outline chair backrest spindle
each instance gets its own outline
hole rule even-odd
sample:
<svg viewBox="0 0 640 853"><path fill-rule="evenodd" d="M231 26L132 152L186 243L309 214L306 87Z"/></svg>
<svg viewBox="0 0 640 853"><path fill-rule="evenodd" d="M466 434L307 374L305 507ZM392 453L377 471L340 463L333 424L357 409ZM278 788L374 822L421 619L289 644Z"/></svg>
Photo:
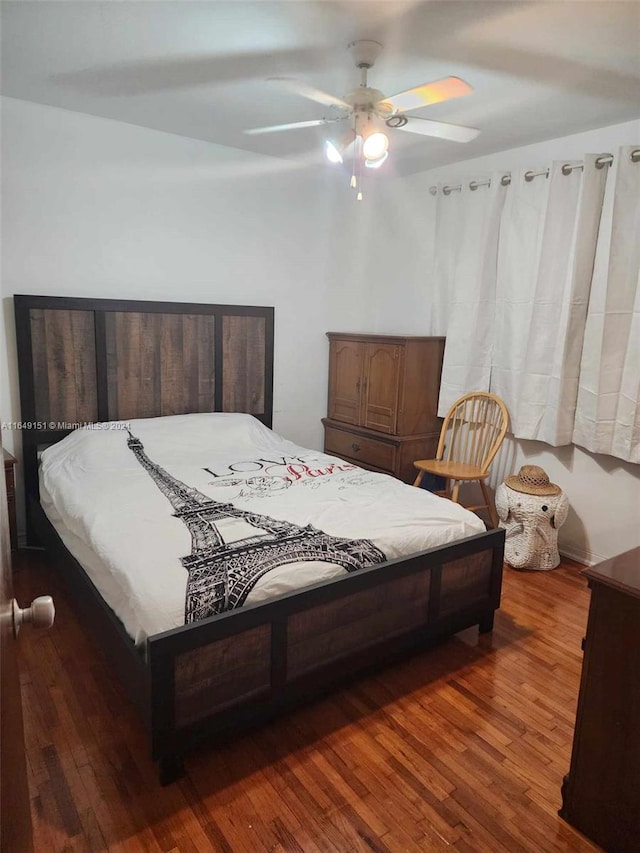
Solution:
<svg viewBox="0 0 640 853"><path fill-rule="evenodd" d="M455 461L480 467L483 473L487 471L503 440L508 426L508 412L503 402L494 395L486 392L476 392L464 396L454 403L446 415L444 420L436 457L451 462Z"/></svg>

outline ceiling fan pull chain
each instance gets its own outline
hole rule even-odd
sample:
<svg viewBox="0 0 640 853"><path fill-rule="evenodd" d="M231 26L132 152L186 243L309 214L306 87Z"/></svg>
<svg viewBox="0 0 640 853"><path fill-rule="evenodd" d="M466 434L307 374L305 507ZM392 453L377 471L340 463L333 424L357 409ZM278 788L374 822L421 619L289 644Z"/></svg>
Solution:
<svg viewBox="0 0 640 853"><path fill-rule="evenodd" d="M357 186L356 171L356 162L358 158L358 152L359 140L357 134L356 118L354 114L353 128L354 136L353 150L352 169L352 173L350 183L350 187L355 190Z"/></svg>

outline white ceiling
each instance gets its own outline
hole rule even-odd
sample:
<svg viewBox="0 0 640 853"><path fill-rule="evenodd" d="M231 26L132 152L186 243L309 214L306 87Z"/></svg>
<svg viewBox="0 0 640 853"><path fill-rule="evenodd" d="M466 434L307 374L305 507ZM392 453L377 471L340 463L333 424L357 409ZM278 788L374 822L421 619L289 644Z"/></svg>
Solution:
<svg viewBox="0 0 640 853"><path fill-rule="evenodd" d="M561 0L550 2L496 2L453 0L374 2L370 0L257 2L199 2L191 0L121 2L8 0L2 3L2 94L82 112L282 158L318 163L324 129L313 128L263 136L245 136L244 128L324 117L328 108L277 88L265 78L288 75L341 97L358 85L359 75L345 48L353 39L372 38L384 43L384 51L369 76L370 84L388 95L450 74L462 77L476 89L472 96L417 110L415 115L478 127L483 132L471 143L459 144L398 132L392 133L392 155L383 169L390 173L406 174L505 149L640 117L640 2Z"/></svg>

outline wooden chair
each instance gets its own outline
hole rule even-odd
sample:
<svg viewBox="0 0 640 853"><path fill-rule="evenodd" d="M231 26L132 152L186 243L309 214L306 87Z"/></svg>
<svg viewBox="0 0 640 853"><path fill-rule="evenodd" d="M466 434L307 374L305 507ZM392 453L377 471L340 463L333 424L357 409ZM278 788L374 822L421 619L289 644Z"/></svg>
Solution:
<svg viewBox="0 0 640 853"><path fill-rule="evenodd" d="M495 506L490 498L485 481L489 475L489 468L505 437L509 420L508 411L503 401L493 394L482 392L474 392L464 396L455 402L446 415L442 427L435 460L415 460L414 465L419 472L413 485L419 487L426 473L445 478L445 490L436 493L444 496L458 503L459 490L461 481L479 481L485 504L465 507L474 511L484 508L488 509L493 527L499 526Z"/></svg>

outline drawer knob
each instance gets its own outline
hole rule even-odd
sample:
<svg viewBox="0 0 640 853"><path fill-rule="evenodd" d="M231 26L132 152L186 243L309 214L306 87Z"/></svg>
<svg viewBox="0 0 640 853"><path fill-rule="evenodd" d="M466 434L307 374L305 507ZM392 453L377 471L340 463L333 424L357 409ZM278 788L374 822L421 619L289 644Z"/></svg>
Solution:
<svg viewBox="0 0 640 853"><path fill-rule="evenodd" d="M359 445L356 443L352 443L351 447L354 452L359 452L361 449L360 445Z"/></svg>

